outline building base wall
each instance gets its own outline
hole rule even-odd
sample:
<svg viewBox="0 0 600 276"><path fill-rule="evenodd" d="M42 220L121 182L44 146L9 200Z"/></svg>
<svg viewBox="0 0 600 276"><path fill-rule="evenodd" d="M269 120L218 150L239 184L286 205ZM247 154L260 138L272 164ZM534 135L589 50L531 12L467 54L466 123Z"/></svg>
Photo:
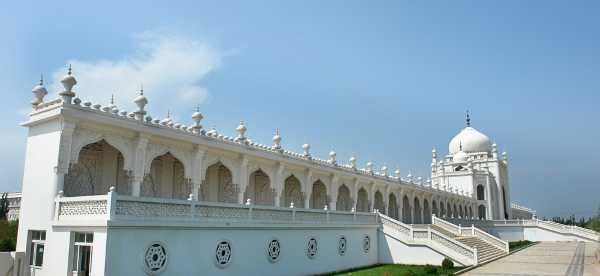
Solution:
<svg viewBox="0 0 600 276"><path fill-rule="evenodd" d="M157 240L166 246L168 258L167 265L161 275L302 275L329 272L376 264L378 260L378 239L376 226L360 227L321 228L313 226L283 228L279 227L270 228L264 226L260 228L169 228L165 227L123 228L109 228L106 255L111 257L106 260L106 275L146 275L143 265L143 257L147 246ZM224 269L216 265L216 252L218 243L223 240L229 241L231 246L231 261ZM278 239L280 243L280 259L276 262L270 262L267 253L268 243L273 239ZM316 238L318 251L314 258L307 257L307 244L311 237ZM338 253L339 239L342 235L347 239L347 247L343 256ZM370 241L370 248L366 253L363 247L364 238L368 234Z"/></svg>

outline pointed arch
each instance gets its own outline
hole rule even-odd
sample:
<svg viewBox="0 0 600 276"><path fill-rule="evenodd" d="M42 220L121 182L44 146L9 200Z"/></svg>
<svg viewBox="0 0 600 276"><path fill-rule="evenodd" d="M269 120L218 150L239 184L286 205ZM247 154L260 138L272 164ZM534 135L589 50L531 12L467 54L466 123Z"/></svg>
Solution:
<svg viewBox="0 0 600 276"><path fill-rule="evenodd" d="M450 202L447 202L447 216L448 218L452 218L453 216L452 208Z"/></svg>
<svg viewBox="0 0 600 276"><path fill-rule="evenodd" d="M141 186L141 196L148 197L174 198L181 199L187 199L191 191L191 185L189 180L185 176L183 163L177 158L167 151L166 153L155 157L150 164L149 173L145 176Z"/></svg>
<svg viewBox="0 0 600 276"><path fill-rule="evenodd" d="M436 200L432 200L432 212L434 215L439 217L440 216L437 203Z"/></svg>
<svg viewBox="0 0 600 276"><path fill-rule="evenodd" d="M274 200L275 192L271 185L270 178L262 169L258 169L249 175L249 184L245 192L245 198L250 199L252 204L261 205L269 205L274 206Z"/></svg>
<svg viewBox="0 0 600 276"><path fill-rule="evenodd" d="M477 200L485 200L485 189L483 185L482 184L478 184L476 190L477 196Z"/></svg>
<svg viewBox="0 0 600 276"><path fill-rule="evenodd" d="M429 205L429 203L427 199L424 199L423 202L423 223L426 224L430 224L431 222L431 209Z"/></svg>
<svg viewBox="0 0 600 276"><path fill-rule="evenodd" d="M362 187L361 187L358 192L357 195L357 204L356 211L359 212L369 212L369 208L368 195L366 190Z"/></svg>
<svg viewBox="0 0 600 276"><path fill-rule="evenodd" d="M310 202L310 208L315 209L324 209L328 202L327 190L326 185L320 180L318 180L313 183L312 188Z"/></svg>
<svg viewBox="0 0 600 276"><path fill-rule="evenodd" d="M237 203L238 186L233 183L233 175L231 169L221 162L218 162L207 167L205 174L205 179L201 189L202 200L212 202Z"/></svg>
<svg viewBox="0 0 600 276"><path fill-rule="evenodd" d="M458 209L456 204L455 202L453 209L453 216L451 217L455 218L458 218Z"/></svg>
<svg viewBox="0 0 600 276"><path fill-rule="evenodd" d="M388 197L388 210L387 212L388 216L397 220L399 219L398 214L398 208L397 199L394 193L390 193Z"/></svg>
<svg viewBox="0 0 600 276"><path fill-rule="evenodd" d="M403 218L403 222L406 223L410 224L413 223L412 215L411 204L409 199L407 195L406 194L403 198L403 212L402 210Z"/></svg>
<svg viewBox="0 0 600 276"><path fill-rule="evenodd" d="M380 212L385 214L386 212L385 204L382 193L378 190L377 190L374 195L374 204L373 208L379 211Z"/></svg>
<svg viewBox="0 0 600 276"><path fill-rule="evenodd" d="M422 220L422 211L420 202L418 197L415 197L414 199L413 216L413 220L414 224L419 224L423 223Z"/></svg>
<svg viewBox="0 0 600 276"><path fill-rule="evenodd" d="M447 215L445 206L444 202L440 202L440 217L445 218Z"/></svg>
<svg viewBox="0 0 600 276"><path fill-rule="evenodd" d="M65 177L63 191L65 196L80 196L106 194L111 186L115 186L118 192L124 194L131 194L129 173L124 169L125 161L121 152L103 139L97 141L83 146L78 151L77 162L71 164Z"/></svg>
<svg viewBox="0 0 600 276"><path fill-rule="evenodd" d="M294 203L294 206L298 208L304 208L304 195L302 191L301 183L299 179L293 175L291 175L285 179L284 184L283 194L281 206L283 207L287 207L291 206L291 203Z"/></svg>
<svg viewBox="0 0 600 276"><path fill-rule="evenodd" d="M479 204L478 211L478 218L481 220L485 220L486 218L486 209L485 205L481 204L480 206Z"/></svg>
<svg viewBox="0 0 600 276"><path fill-rule="evenodd" d="M344 184L342 184L338 189L338 193L336 203L336 210L341 211L351 211L352 207L352 202L349 188Z"/></svg>

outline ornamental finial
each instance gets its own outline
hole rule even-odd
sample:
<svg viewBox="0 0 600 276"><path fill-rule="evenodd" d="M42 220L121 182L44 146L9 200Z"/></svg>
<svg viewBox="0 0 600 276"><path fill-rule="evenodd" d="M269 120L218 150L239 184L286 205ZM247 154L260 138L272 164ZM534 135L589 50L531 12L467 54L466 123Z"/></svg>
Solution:
<svg viewBox="0 0 600 276"><path fill-rule="evenodd" d="M146 115L145 106L147 105L148 101L143 92L143 85L141 85L140 88L139 95L134 99L134 103L138 106L138 110L134 112L136 119L142 121L145 115Z"/></svg>
<svg viewBox="0 0 600 276"><path fill-rule="evenodd" d="M471 122L469 110L467 110L466 113L466 126L469 127L471 126Z"/></svg>
<svg viewBox="0 0 600 276"><path fill-rule="evenodd" d="M276 127L275 134L272 139L273 141L273 148L278 150L281 149L281 141L282 139L280 135L280 131L278 127L277 129Z"/></svg>
<svg viewBox="0 0 600 276"><path fill-rule="evenodd" d="M192 131L197 134L200 134L201 130L202 127L200 123L203 118L203 116L200 112L199 104L196 108L196 111L193 113L191 117L194 122L194 124L192 127Z"/></svg>
<svg viewBox="0 0 600 276"><path fill-rule="evenodd" d="M245 132L246 134L247 128L245 125L243 119L239 124L236 130L238 132L238 136L236 138L237 141L245 141L246 139Z"/></svg>
<svg viewBox="0 0 600 276"><path fill-rule="evenodd" d="M32 88L32 94L33 92L35 98L31 103L33 108L36 108L39 104L43 103L43 99L48 93L44 86L43 85L43 76L42 74L38 85L34 86L33 90Z"/></svg>
<svg viewBox="0 0 600 276"><path fill-rule="evenodd" d="M62 78L61 82L65 90L59 93L62 99L65 104L71 104L71 99L76 96L75 95L75 94L72 90L73 86L77 84L76 80L72 74L72 68L70 64L69 63L68 73Z"/></svg>

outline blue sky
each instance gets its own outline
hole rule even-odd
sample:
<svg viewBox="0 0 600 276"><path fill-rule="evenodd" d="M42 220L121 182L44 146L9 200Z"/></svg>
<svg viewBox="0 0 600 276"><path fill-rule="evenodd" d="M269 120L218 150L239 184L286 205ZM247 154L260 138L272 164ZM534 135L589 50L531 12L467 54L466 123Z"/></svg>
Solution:
<svg viewBox="0 0 600 276"><path fill-rule="evenodd" d="M9 1L0 9L0 87L3 91L3 107L0 111L0 127L4 138L0 149L5 158L0 161L1 190L19 190L22 173L26 131L17 124L24 121L32 97L30 90L44 72L51 95L57 92L53 80L64 73L65 64L73 63L75 75L80 83L76 90L80 97L106 103L114 92L118 104L130 109L135 91L142 82L148 94L150 114L154 117L164 117L169 109L178 120L187 123L195 106L199 103L206 127L216 126L220 132L232 134L240 119L246 121L250 138L269 144L275 128L281 128L284 146L300 152L302 143L312 143L312 153L324 157L332 147L344 161L356 152L360 165L372 160L378 166L400 167L403 172L428 177L431 147L447 154L448 141L464 126L464 111L470 108L474 126L491 137L509 154L512 200L540 211L541 215L592 215L600 205L600 183L597 177L600 147L600 77L600 2L594 1L330 1L202 1L152 3L129 1L72 1Z"/></svg>

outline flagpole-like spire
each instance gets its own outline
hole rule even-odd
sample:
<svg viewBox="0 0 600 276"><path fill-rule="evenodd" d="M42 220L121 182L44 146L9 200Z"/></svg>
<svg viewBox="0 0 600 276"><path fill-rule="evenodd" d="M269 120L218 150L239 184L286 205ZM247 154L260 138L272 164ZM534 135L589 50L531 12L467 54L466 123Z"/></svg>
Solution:
<svg viewBox="0 0 600 276"><path fill-rule="evenodd" d="M471 122L469 110L467 110L466 113L466 126L469 127L471 126Z"/></svg>

